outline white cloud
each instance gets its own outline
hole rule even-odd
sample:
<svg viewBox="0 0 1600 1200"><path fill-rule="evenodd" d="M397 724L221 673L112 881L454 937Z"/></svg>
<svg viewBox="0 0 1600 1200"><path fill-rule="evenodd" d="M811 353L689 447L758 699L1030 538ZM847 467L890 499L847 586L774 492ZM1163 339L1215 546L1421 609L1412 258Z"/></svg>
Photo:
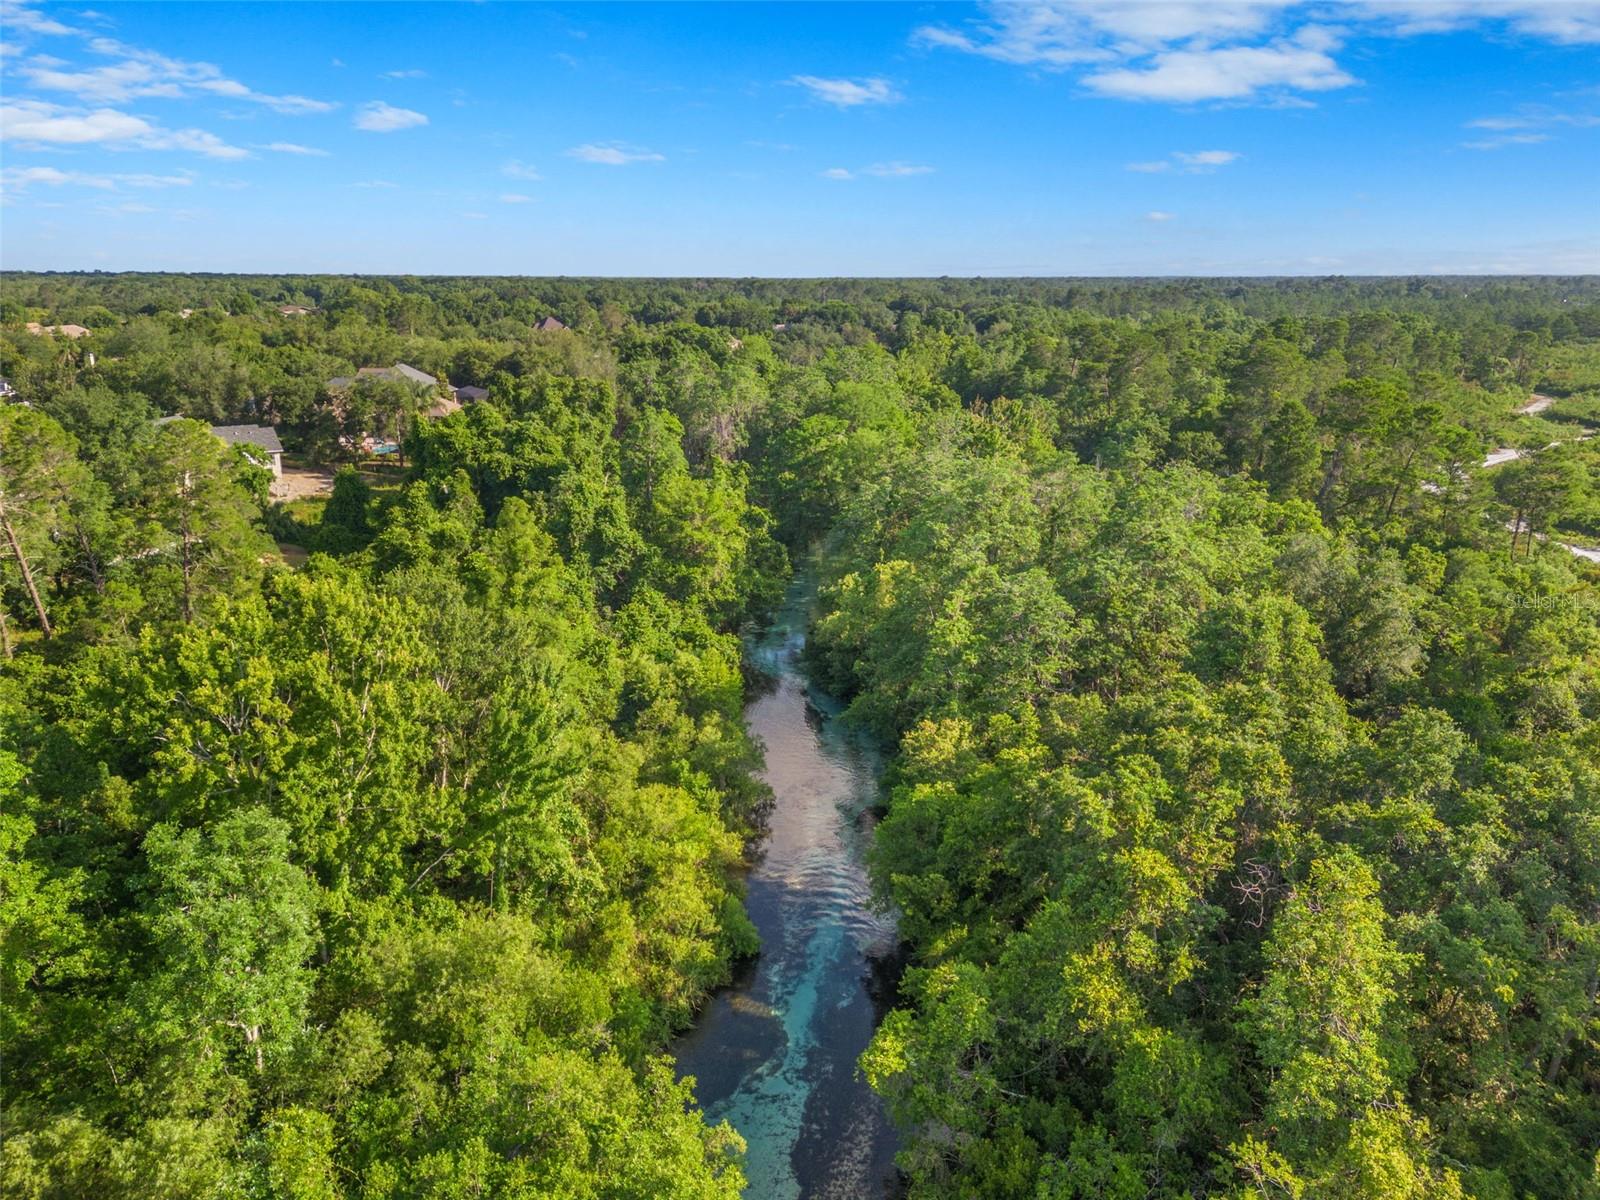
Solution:
<svg viewBox="0 0 1600 1200"><path fill-rule="evenodd" d="M1467 128L1501 131L1547 128L1559 126L1574 127L1591 127L1600 125L1600 115L1558 111L1542 105L1525 105L1513 114L1479 118L1466 123Z"/></svg>
<svg viewBox="0 0 1600 1200"><path fill-rule="evenodd" d="M1288 12L1319 13L1326 10L1287 0L1163 0L1151 3L1124 3L1119 0L1049 0L1045 3L988 6L989 18L960 31L938 26L921 28L914 39L923 44L957 49L1010 63L1058 69L1086 66L1085 86L1105 97L1190 103L1209 100L1248 100L1263 92L1275 95L1296 91L1323 91L1357 83L1331 56L1340 44L1333 32L1314 24L1303 24L1289 37L1271 36ZM1254 45L1230 44L1264 37L1270 40Z"/></svg>
<svg viewBox="0 0 1600 1200"><path fill-rule="evenodd" d="M506 162L501 169L501 173L509 178L530 181L538 181L543 178L535 167L529 164L514 159Z"/></svg>
<svg viewBox="0 0 1600 1200"><path fill-rule="evenodd" d="M387 133L429 124L429 118L420 112L392 106L382 101L375 100L364 104L355 116L354 125L357 129L370 132Z"/></svg>
<svg viewBox="0 0 1600 1200"><path fill-rule="evenodd" d="M827 78L808 75L795 75L788 82L805 88L819 101L842 108L873 104L884 104L897 102L903 98L885 79L875 77L856 80L841 78Z"/></svg>
<svg viewBox="0 0 1600 1200"><path fill-rule="evenodd" d="M1460 144L1467 149L1485 151L1500 149L1508 146L1536 144L1549 141L1551 137L1549 133L1535 132L1519 132L1503 134L1487 138L1467 141Z"/></svg>
<svg viewBox="0 0 1600 1200"><path fill-rule="evenodd" d="M1167 173L1178 170L1188 174L1206 174L1238 160L1242 155L1236 151L1216 149L1187 152L1174 151L1168 159L1126 163L1124 169L1131 172L1152 174Z"/></svg>
<svg viewBox="0 0 1600 1200"><path fill-rule="evenodd" d="M1467 122L1465 127L1490 130L1510 130L1526 128L1532 123L1521 117L1492 117L1482 118Z"/></svg>
<svg viewBox="0 0 1600 1200"><path fill-rule="evenodd" d="M1495 150L1509 146L1536 144L1552 140L1554 129L1588 128L1600 125L1600 115L1557 110L1545 105L1530 104L1522 106L1513 113L1479 118L1465 123L1468 129L1485 131L1490 135L1461 143L1463 148L1481 151Z"/></svg>
<svg viewBox="0 0 1600 1200"><path fill-rule="evenodd" d="M499 197L500 202L506 204L524 204L532 202L533 197L525 194L515 193L502 193Z"/></svg>
<svg viewBox="0 0 1600 1200"><path fill-rule="evenodd" d="M829 168L819 173L822 178L833 180L848 180L863 176L882 178L899 178L930 174L934 172L934 167L898 161L873 164L853 170L841 167Z"/></svg>
<svg viewBox="0 0 1600 1200"><path fill-rule="evenodd" d="M594 144L590 143L574 147L565 152L566 156L588 163L606 165L619 166L642 162L665 162L665 156L659 153L618 143Z"/></svg>
<svg viewBox="0 0 1600 1200"><path fill-rule="evenodd" d="M1174 219L1175 214L1165 211L1157 210L1153 210L1146 213L1144 219L1147 221L1155 223L1163 223Z"/></svg>
<svg viewBox="0 0 1600 1200"><path fill-rule="evenodd" d="M143 97L174 99L210 95L261 104L284 114L299 115L331 111L337 105L298 95L275 95L258 92L224 75L214 64L177 59L104 37L91 37L86 44L91 52L118 60L104 66L76 67L52 56L35 56L22 62L15 70L37 90L66 92L87 103L120 103Z"/></svg>
<svg viewBox="0 0 1600 1200"><path fill-rule="evenodd" d="M327 150L288 142L273 142L261 148L274 152L300 156L306 156L327 157L331 153Z"/></svg>
<svg viewBox="0 0 1600 1200"><path fill-rule="evenodd" d="M1192 168L1213 168L1229 164L1241 157L1239 152L1226 150L1203 150L1192 152L1174 152L1174 158Z"/></svg>
<svg viewBox="0 0 1600 1200"><path fill-rule="evenodd" d="M1347 87L1358 81L1340 68L1325 50L1287 42L1277 42L1266 46L1174 50L1156 55L1147 67L1125 67L1093 72L1082 81L1093 91L1119 99L1182 102L1249 99L1259 92L1281 89L1320 91Z"/></svg>
<svg viewBox="0 0 1600 1200"><path fill-rule="evenodd" d="M112 189L115 185L109 176L96 176L78 172L67 172L51 167L8 168L0 169L0 189L9 194L20 193L35 185L55 187L69 184L106 190Z"/></svg>
<svg viewBox="0 0 1600 1200"><path fill-rule="evenodd" d="M0 169L0 186L7 192L20 193L34 186L58 187L71 186L114 191L124 187L147 189L188 186L193 183L194 177L188 174L160 175L145 173L91 173L45 166Z"/></svg>
<svg viewBox="0 0 1600 1200"><path fill-rule="evenodd" d="M247 150L226 143L212 133L197 129L167 130L135 115L112 109L81 110L38 100L19 100L0 106L0 139L35 145L76 145L103 144L113 148L170 149L185 150L220 159L250 158Z"/></svg>
<svg viewBox="0 0 1600 1200"><path fill-rule="evenodd" d="M380 77L399 80L426 78L428 74L427 70L412 68L414 69L402 69L385 72Z"/></svg>
<svg viewBox="0 0 1600 1200"><path fill-rule="evenodd" d="M18 31L47 36L66 36L81 32L20 3L8 2L0 4L0 22L13 31Z"/></svg>
<svg viewBox="0 0 1600 1200"><path fill-rule="evenodd" d="M988 18L961 30L931 25L918 30L913 39L921 44L954 48L1009 63L1057 68L1149 54L1172 43L1197 38L1212 42L1262 33L1292 0L1169 0L1153 3L1129 3L1124 0L1042 0L1033 4L988 4Z"/></svg>
<svg viewBox="0 0 1600 1200"><path fill-rule="evenodd" d="M0 106L0 136L7 140L64 144L87 144L101 142L129 141L153 135L156 128L141 118L110 109L82 112L42 101L20 100Z"/></svg>
<svg viewBox="0 0 1600 1200"><path fill-rule="evenodd" d="M1600 43L1600 4L1592 0L1346 0L1358 15L1387 24L1393 33L1403 36L1452 31L1487 23L1501 24L1514 33L1564 44Z"/></svg>
<svg viewBox="0 0 1600 1200"><path fill-rule="evenodd" d="M380 179L360 181L348 185L355 188L370 189L393 189L399 186L396 182Z"/></svg>
<svg viewBox="0 0 1600 1200"><path fill-rule="evenodd" d="M68 92L86 101L124 101L138 97L180 98L183 94L182 85L160 76L148 66L133 62L73 71L60 69L60 60L39 57L22 63L16 69L33 87L44 90Z"/></svg>
<svg viewBox="0 0 1600 1200"><path fill-rule="evenodd" d="M914 44L961 51L1012 64L1056 70L1086 69L1085 85L1104 97L1179 103L1264 100L1282 106L1307 104L1293 94L1342 88L1358 82L1332 58L1340 47L1340 36L1317 22L1336 21L1347 30L1398 37L1482 27L1564 44L1600 43L1600 0L1034 0L1025 4L990 0L981 17L958 26L929 24L913 33Z"/></svg>
<svg viewBox="0 0 1600 1200"><path fill-rule="evenodd" d="M118 184L138 188L161 188L183 186L190 186L194 181L194 176L188 173L176 175L159 175L151 173L112 174L111 178Z"/></svg>
<svg viewBox="0 0 1600 1200"><path fill-rule="evenodd" d="M240 159L253 157L249 151L227 143L212 133L193 128L160 132L154 137L141 143L144 148L155 149L176 149L189 151L218 159Z"/></svg>

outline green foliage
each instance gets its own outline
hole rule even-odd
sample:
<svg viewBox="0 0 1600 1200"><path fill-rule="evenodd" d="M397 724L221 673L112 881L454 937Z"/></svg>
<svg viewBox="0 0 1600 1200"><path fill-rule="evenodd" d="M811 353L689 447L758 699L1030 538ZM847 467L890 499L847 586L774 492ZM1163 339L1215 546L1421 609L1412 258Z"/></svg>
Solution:
<svg viewBox="0 0 1600 1200"><path fill-rule="evenodd" d="M1591 1006L1587 953L1541 932L1557 922L1567 938L1573 895L1594 896L1568 835L1549 826L1594 809L1597 636L1594 579L1566 551L1551 547L1513 563L1492 549L1503 510L1465 491L1437 505L1480 506L1474 519L1432 506L1449 498L1452 449L1402 389L1341 385L1318 404L1341 462L1321 496L1310 473L1287 485L1272 473L1274 416L1250 412L1320 386L1286 349L1244 360L1233 433L1241 476L1223 480L1180 463L1095 471L1044 454L978 413L929 423L905 458L846 501L824 561L822 606L809 651L820 674L849 697L848 712L898 745L886 811L871 851L875 886L915 952L901 1006L882 1024L861 1065L908 1137L901 1161L915 1196L1415 1197L1590 1195L1594 1177L1583 1145L1596 1111L1583 1094L1600 1046L1586 1028L1582 1065L1547 1040L1547 1006Z"/></svg>
<svg viewBox="0 0 1600 1200"><path fill-rule="evenodd" d="M151 827L143 841L149 897L142 906L152 962L135 1004L152 1039L223 1070L228 1060L249 1056L257 1072L265 1071L266 1057L284 1052L303 1026L311 982L304 966L313 946L312 887L304 872L289 862L290 827L259 808L239 810L211 826L206 835L162 824Z"/></svg>
<svg viewBox="0 0 1600 1200"><path fill-rule="evenodd" d="M1600 540L1595 443L1600 317L1594 280L556 280L7 274L0 365L26 403L0 406L0 987L5 1086L0 1191L21 1197L730 1197L740 1194L739 1134L707 1124L660 1051L754 940L737 873L771 801L745 728L740 629L776 603L794 552L821 551L812 670L894 753L870 862L879 900L897 911L912 965L861 1066L900 1124L908 1192L919 1197L1550 1200L1600 1196L1593 1152L1600 1123L1600 602L1593 568L1561 544ZM402 440L403 462L340 470L319 518L265 516L267 475L210 435L208 422L271 422L311 462L352 460L370 433ZM401 360L491 395L443 417L409 387L380 383L328 392L328 379ZM93 326L97 355L25 332L30 319ZM293 528L313 557L295 573L278 566L265 530ZM1547 413L1516 415L1534 387L1560 398ZM1526 454L1484 469L1494 446Z"/></svg>

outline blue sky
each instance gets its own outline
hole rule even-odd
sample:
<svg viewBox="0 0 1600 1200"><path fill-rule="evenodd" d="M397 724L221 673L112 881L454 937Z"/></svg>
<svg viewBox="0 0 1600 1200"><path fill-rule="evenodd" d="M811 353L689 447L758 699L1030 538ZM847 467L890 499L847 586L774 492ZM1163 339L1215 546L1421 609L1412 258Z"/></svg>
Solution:
<svg viewBox="0 0 1600 1200"><path fill-rule="evenodd" d="M1600 271L1600 0L1167 0L1061 0L1023 5L100 3L97 8L3 1L0 264L13 269L123 269L655 275L1211 274Z"/></svg>

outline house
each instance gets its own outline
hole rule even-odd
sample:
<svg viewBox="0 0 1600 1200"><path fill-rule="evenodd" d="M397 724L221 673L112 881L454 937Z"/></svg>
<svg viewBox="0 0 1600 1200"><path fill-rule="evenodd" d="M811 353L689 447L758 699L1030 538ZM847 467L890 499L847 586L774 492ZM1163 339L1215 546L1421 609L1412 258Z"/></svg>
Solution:
<svg viewBox="0 0 1600 1200"><path fill-rule="evenodd" d="M460 409L463 405L457 397L457 390L433 376L407 364L398 363L390 367L360 367L354 377L337 377L326 382L327 391L334 394L337 402L338 394L363 385L380 381L395 382L407 385L426 406L421 408L421 415L430 418L440 418Z"/></svg>
<svg viewBox="0 0 1600 1200"><path fill-rule="evenodd" d="M372 366L359 368L354 377L337 377L328 381L326 386L331 391L340 391L365 382L389 381L405 383L421 391L436 388L439 382L435 377L401 362L390 367L376 367Z"/></svg>
<svg viewBox="0 0 1600 1200"><path fill-rule="evenodd" d="M282 477L282 457L284 450L274 427L251 424L209 426L213 435L227 445L246 445L248 456L259 465L270 469L277 480ZM152 422L157 428L182 420L193 420L180 413L157 418Z"/></svg>
<svg viewBox="0 0 1600 1200"><path fill-rule="evenodd" d="M279 306L277 311L282 315L287 317L291 316L295 317L309 315L315 310L305 306L292 304Z"/></svg>
<svg viewBox="0 0 1600 1200"><path fill-rule="evenodd" d="M433 388L438 386L438 380L431 375L403 363L398 363L390 368L363 368L358 371L358 375L370 375L391 378L396 378L420 388Z"/></svg>
<svg viewBox="0 0 1600 1200"><path fill-rule="evenodd" d="M260 465L270 469L275 478L282 478L283 447L274 427L243 423L243 425L211 426L211 432L226 444L246 446L246 454Z"/></svg>
<svg viewBox="0 0 1600 1200"><path fill-rule="evenodd" d="M37 322L27 322L26 331L33 335L56 334L75 340L91 334L91 329L75 324L67 324L44 326Z"/></svg>
<svg viewBox="0 0 1600 1200"><path fill-rule="evenodd" d="M488 396L488 389L469 385L460 387L455 389L456 398L463 403L468 403L486 400Z"/></svg>
<svg viewBox="0 0 1600 1200"><path fill-rule="evenodd" d="M193 315L195 310L191 308L184 308L179 310L177 315L182 319L189 319Z"/></svg>
<svg viewBox="0 0 1600 1200"><path fill-rule="evenodd" d="M565 331L569 327L554 316L546 316L534 326L535 330L541 332Z"/></svg>
<svg viewBox="0 0 1600 1200"><path fill-rule="evenodd" d="M0 377L0 399L8 400L17 395L17 390L10 380L4 377Z"/></svg>

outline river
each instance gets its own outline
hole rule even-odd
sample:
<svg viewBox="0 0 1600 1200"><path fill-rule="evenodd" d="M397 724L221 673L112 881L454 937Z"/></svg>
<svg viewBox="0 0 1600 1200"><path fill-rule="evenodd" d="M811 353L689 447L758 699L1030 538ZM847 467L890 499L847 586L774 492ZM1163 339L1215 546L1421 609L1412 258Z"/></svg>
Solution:
<svg viewBox="0 0 1600 1200"><path fill-rule="evenodd" d="M776 796L768 834L747 878L747 909L762 938L761 954L740 967L732 983L712 996L693 1027L675 1046L679 1073L697 1078L697 1097L711 1123L727 1119L749 1143L745 1166L750 1200L868 1200L893 1194L896 1143L881 1104L861 1077L856 1065L877 1024L873 980L879 964L896 946L893 922L871 909L863 858L883 764L870 738L837 720L838 702L811 687L800 660L816 580L803 575L794 582L772 627L747 649L770 684L746 707L746 725L765 748L765 778Z"/></svg>

